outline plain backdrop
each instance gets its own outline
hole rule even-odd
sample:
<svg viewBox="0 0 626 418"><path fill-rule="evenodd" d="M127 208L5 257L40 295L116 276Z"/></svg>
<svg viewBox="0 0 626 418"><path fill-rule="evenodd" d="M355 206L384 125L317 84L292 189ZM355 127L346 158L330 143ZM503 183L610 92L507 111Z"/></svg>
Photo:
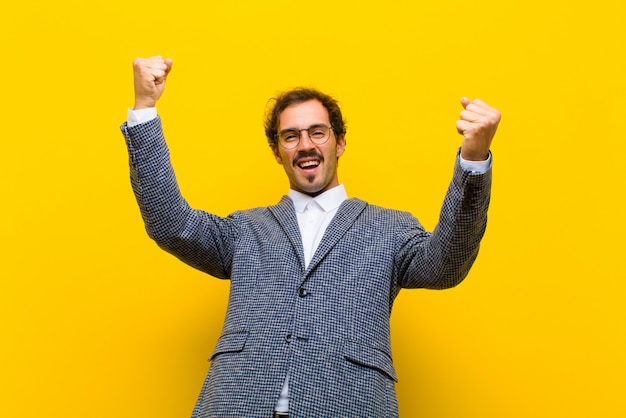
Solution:
<svg viewBox="0 0 626 418"><path fill-rule="evenodd" d="M64 0L10 2L0 15L1 216L0 221L0 417L189 417L209 365L207 361L221 330L229 284L199 273L159 249L147 236L129 184L127 154L119 127L132 103L132 58L160 54L174 59L174 67L159 108L181 189L192 205L218 214L276 203L289 187L281 167L274 161L263 134L262 121L268 99L284 88L314 86L338 98L348 121L347 147L338 170L350 196L414 213L428 229L434 228L461 139L455 131L462 96L479 97L501 110L503 118L493 146L494 180L488 227L477 262L464 284L448 291L401 291L392 314L393 351L401 416L409 418L596 417L626 415L625 308L624 223L624 150L626 7L618 1L428 1L346 2L341 1L133 2L89 2Z"/></svg>

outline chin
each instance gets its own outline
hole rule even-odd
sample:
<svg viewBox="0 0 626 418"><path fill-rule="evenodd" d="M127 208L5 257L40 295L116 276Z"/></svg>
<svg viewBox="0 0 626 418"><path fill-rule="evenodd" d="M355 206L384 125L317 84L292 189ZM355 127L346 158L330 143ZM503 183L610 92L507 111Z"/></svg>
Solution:
<svg viewBox="0 0 626 418"><path fill-rule="evenodd" d="M321 186L317 187L309 185L305 185L304 187L302 186L298 187L298 190L305 194L312 195L314 196L320 194L324 191L324 187Z"/></svg>

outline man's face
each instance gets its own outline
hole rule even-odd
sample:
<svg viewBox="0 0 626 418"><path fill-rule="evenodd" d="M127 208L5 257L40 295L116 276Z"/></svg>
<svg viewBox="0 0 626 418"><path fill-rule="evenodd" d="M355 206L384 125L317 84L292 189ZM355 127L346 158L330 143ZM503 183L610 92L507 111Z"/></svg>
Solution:
<svg viewBox="0 0 626 418"><path fill-rule="evenodd" d="M298 145L292 149L285 149L279 143L274 153L277 162L282 165L289 179L290 187L295 190L313 196L318 195L338 185L337 166L338 158L344 153L345 141L343 135L337 139L331 128L329 140L320 146L311 141L306 131L301 131L301 136ZM278 128L279 132L286 129L307 129L311 126L322 124L330 127L328 111L318 100L311 100L289 106L280 114Z"/></svg>

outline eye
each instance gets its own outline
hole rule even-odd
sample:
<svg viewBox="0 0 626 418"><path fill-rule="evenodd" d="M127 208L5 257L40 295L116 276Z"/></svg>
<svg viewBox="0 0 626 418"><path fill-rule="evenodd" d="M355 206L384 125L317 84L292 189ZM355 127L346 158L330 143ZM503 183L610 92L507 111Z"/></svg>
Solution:
<svg viewBox="0 0 626 418"><path fill-rule="evenodd" d="M315 127L310 129L310 134L311 138L316 139L322 139L326 136L327 132L326 128L322 127Z"/></svg>
<svg viewBox="0 0 626 418"><path fill-rule="evenodd" d="M286 142L292 142L298 140L299 136L299 132L298 132L294 130L289 130L281 133L280 136L281 139Z"/></svg>

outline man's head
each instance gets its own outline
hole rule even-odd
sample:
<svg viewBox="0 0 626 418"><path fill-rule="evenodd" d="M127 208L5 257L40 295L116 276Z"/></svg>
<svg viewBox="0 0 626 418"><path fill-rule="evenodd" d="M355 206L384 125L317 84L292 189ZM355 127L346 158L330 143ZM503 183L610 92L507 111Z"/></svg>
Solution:
<svg viewBox="0 0 626 418"><path fill-rule="evenodd" d="M292 189L314 196L338 185L337 172L337 160L343 153L345 145L345 123L336 101L329 96L314 89L295 89L276 97L274 107L268 112L265 123L265 130L268 141L278 163L283 165Z"/></svg>
<svg viewBox="0 0 626 418"><path fill-rule="evenodd" d="M294 104L302 103L311 100L318 100L326 109L336 138L340 138L341 136L346 134L346 125L339 107L337 101L330 96L317 90L309 88L297 88L285 92L270 100L274 102L274 104L267 113L264 125L265 127L265 133L269 144L274 152L278 147L277 136L280 115L286 108Z"/></svg>

